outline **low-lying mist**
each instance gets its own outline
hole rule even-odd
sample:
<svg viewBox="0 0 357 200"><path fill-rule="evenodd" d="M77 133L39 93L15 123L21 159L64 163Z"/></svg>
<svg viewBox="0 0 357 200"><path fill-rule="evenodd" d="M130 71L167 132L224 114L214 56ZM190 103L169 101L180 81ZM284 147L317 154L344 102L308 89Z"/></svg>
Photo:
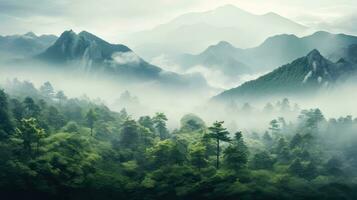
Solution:
<svg viewBox="0 0 357 200"><path fill-rule="evenodd" d="M98 76L91 76L81 73L50 67L36 67L29 64L26 68L11 65L11 67L2 66L0 80L2 85L6 85L6 83L15 79L32 82L38 89L44 82L49 81L57 91L62 90L69 97L79 97L86 96L97 102L102 102L115 112L125 108L130 115L135 118L146 115L152 115L157 112L164 112L168 118L168 127L171 129L179 128L181 117L189 113L193 113L199 116L208 124L218 120L224 120L228 128L233 131L239 128L248 132L257 131L263 131L269 126L269 122L273 119L284 118L287 123L296 121L302 109L319 108L327 119L350 115L357 116L357 109L355 109L355 100L357 96L355 92L357 88L353 82L345 83L330 89L307 96L301 95L289 96L287 100L283 100L286 96L278 96L247 99L243 101L234 101L222 104L212 103L209 99L218 94L219 90L213 91L195 90L193 91L189 89L183 91L172 89L173 90L164 89L153 82L137 83L126 84L120 81L115 80Z"/></svg>

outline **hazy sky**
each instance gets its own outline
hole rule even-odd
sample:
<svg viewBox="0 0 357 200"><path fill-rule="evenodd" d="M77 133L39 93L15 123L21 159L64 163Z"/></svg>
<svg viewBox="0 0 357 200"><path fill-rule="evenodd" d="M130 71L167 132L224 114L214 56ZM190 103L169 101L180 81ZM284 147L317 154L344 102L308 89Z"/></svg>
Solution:
<svg viewBox="0 0 357 200"><path fill-rule="evenodd" d="M60 34L63 30L72 29L76 31L85 30L92 32L110 41L117 42L119 37L137 31L152 28L161 23L165 23L179 15L189 12L210 10L226 4L231 4L255 14L262 14L268 12L275 12L283 16L305 25L319 29L324 29L353 34L357 34L357 13L357 0L99 0L0 0L0 34L3 35L33 31L40 34L47 33Z"/></svg>

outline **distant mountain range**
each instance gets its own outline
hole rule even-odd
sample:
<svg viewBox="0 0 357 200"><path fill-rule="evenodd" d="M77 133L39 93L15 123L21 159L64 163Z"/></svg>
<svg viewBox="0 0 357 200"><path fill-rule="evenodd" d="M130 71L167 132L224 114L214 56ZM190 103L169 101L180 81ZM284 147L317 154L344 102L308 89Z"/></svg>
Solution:
<svg viewBox="0 0 357 200"><path fill-rule="evenodd" d="M225 91L213 98L216 100L221 100L225 101L229 100L259 97L265 97L275 95L288 95L312 92L316 92L318 89L333 86L338 81L343 81L344 79L357 71L357 67L355 63L349 62L342 58L338 62L333 62L323 57L318 50L314 49L306 56L297 59L291 63L282 66L269 73L254 80L245 83L238 87Z"/></svg>
<svg viewBox="0 0 357 200"><path fill-rule="evenodd" d="M34 57L37 60L55 65L59 65L60 67L67 66L77 71L82 71L91 76L95 76L102 75L102 76L126 83L143 83L148 81L167 88L173 87L179 89L189 88L193 90L199 88L209 88L204 78L198 74L183 75L163 70L159 67L152 65L141 58L127 46L119 44L111 44L96 36L88 32L84 31L77 34L71 30L63 32L55 43L42 53Z"/></svg>
<svg viewBox="0 0 357 200"><path fill-rule="evenodd" d="M275 68L305 55L315 48L323 55L329 58L338 52L343 52L342 49L352 44L357 44L357 37L343 34L333 34L326 32L319 31L311 35L300 38L294 35L283 34L274 36L267 39L259 46L252 48L245 49L237 48L227 42L220 42L216 45L209 46L205 51L197 55L185 54L176 58L175 62L179 63L185 70L198 65L220 70L225 74L235 76L246 73L259 73L273 70ZM332 59L336 61L343 56L334 55L334 57L338 57L338 59Z"/></svg>
<svg viewBox="0 0 357 200"><path fill-rule="evenodd" d="M3 58L9 59L18 58L22 58L32 56L42 52L55 42L57 38L57 36L53 35L44 35L38 36L31 32L25 33L27 34L22 35L0 36L0 59Z"/></svg>
<svg viewBox="0 0 357 200"><path fill-rule="evenodd" d="M127 43L133 46L138 53L146 58L151 58L158 55L164 54L171 55L175 55L183 53L193 53L201 51L209 45L223 40L228 41L234 45L244 48L256 46L269 36L285 33L294 34L303 34L307 29L307 27L294 22L275 13L269 13L262 15L255 15L238 8L232 5L227 5L210 11L190 13L182 15L165 24L161 25L149 30L130 35L127 39Z"/></svg>

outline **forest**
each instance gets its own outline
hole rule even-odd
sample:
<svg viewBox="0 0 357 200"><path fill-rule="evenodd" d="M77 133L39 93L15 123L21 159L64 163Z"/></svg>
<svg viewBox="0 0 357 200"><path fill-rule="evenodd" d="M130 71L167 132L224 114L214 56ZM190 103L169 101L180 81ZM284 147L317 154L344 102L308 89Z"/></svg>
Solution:
<svg viewBox="0 0 357 200"><path fill-rule="evenodd" d="M31 197L31 199L141 199L253 199L257 200L276 199L357 199L357 120L350 116L327 119L318 108L302 110L295 122L289 122L283 118L272 119L266 132L242 131L238 125L237 130L228 132L225 122L217 118L215 123L208 124L194 113L182 116L179 129L169 130L165 113L156 113L151 116L143 116L135 119L124 109L119 112L112 111L101 102L91 100L87 97L69 98L62 90L56 90L48 81L37 89L31 82L15 80L1 87L0 94L0 195L14 199Z"/></svg>

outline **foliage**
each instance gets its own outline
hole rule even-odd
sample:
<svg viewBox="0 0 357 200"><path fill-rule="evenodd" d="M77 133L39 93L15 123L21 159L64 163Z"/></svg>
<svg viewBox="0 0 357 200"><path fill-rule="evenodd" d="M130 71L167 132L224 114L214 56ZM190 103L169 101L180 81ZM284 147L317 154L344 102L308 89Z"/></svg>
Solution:
<svg viewBox="0 0 357 200"><path fill-rule="evenodd" d="M124 109L118 113L112 111L104 105L94 103L86 98L68 98L63 92L55 90L50 83L45 83L39 91L30 83L15 80L7 93L0 89L0 195L6 199L148 199L314 199L356 199L357 193L356 174L357 168L357 138L355 134L357 122L350 116L326 120L321 111L316 109L302 111L296 123L287 123L282 117L272 120L267 131L250 133L235 130L235 134L230 135L223 122L217 121L207 128L203 120L192 114L182 117L180 129L173 131L168 130L166 123L168 119L164 113L157 113L153 116L143 116L135 120ZM284 100L279 104L282 110L290 110L289 100ZM271 105L267 105L267 110L271 110Z"/></svg>

